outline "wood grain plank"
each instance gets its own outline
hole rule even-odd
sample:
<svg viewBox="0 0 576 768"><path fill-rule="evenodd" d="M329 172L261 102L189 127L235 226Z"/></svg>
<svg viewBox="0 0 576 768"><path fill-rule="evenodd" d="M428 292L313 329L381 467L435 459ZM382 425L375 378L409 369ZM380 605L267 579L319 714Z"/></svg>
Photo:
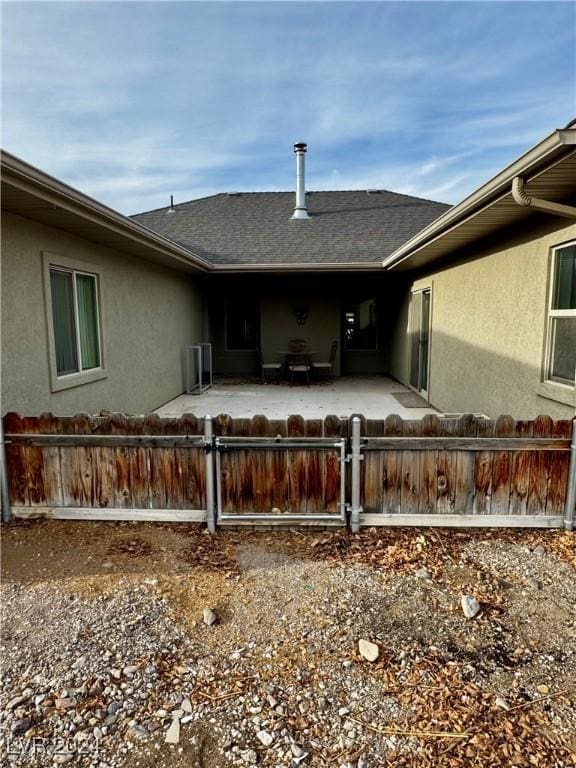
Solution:
<svg viewBox="0 0 576 768"><path fill-rule="evenodd" d="M473 510L474 492L474 478L475 464L474 455L468 451L457 451L456 456L455 504L455 509L458 514L472 514ZM459 425L459 434L464 437L475 437L477 432L477 418L470 414L465 414L460 418Z"/></svg>
<svg viewBox="0 0 576 768"><path fill-rule="evenodd" d="M382 468L381 511L386 514L399 514L401 510L402 464L402 452L397 450L387 450L382 453ZM398 414L392 414L385 419L383 427L384 436L393 437L400 437L403 432L403 420Z"/></svg>
<svg viewBox="0 0 576 768"><path fill-rule="evenodd" d="M475 515L485 515L490 514L491 510L493 474L493 451L487 450L475 452L474 461L474 484L475 488L474 495L472 513ZM490 419L479 419L477 425L477 438L490 438L494 436L496 424L494 420Z"/></svg>
<svg viewBox="0 0 576 768"><path fill-rule="evenodd" d="M402 476L401 499L401 514L418 514L420 505L420 475L421 451L402 450ZM403 422L403 436L420 436L422 433L422 423L417 420L408 420Z"/></svg>
<svg viewBox="0 0 576 768"><path fill-rule="evenodd" d="M530 482L530 471L532 454L527 451L516 451L511 455L510 474L511 475L509 515L527 515L527 510L528 494ZM516 422L516 437L533 437L534 422L530 420L521 420Z"/></svg>
<svg viewBox="0 0 576 768"><path fill-rule="evenodd" d="M544 515L545 513L549 487L550 483L550 467L544 452L534 452L531 456L529 486L526 511L527 515ZM541 415L534 420L533 433L535 437L546 437L550 436L553 426L552 419L548 416Z"/></svg>
<svg viewBox="0 0 576 768"><path fill-rule="evenodd" d="M419 501L419 514L435 514L437 509L437 482L438 450L429 450L421 453L420 458ZM422 435L432 437L439 436L441 432L441 425L440 420L435 414L427 414L422 420Z"/></svg>
<svg viewBox="0 0 576 768"><path fill-rule="evenodd" d="M437 460L437 514L446 515L454 514L456 511L456 479L457 455L455 451L445 450L439 450ZM459 419L453 419L443 418L441 421L442 436L453 437L459 434L460 423Z"/></svg>
<svg viewBox="0 0 576 768"><path fill-rule="evenodd" d="M491 514L498 515L502 515L509 514L511 487L511 459L513 454L507 451L495 451L493 455L492 487ZM497 418L495 426L495 435L498 437L514 437L516 430L516 422L510 415L502 415Z"/></svg>
<svg viewBox="0 0 576 768"><path fill-rule="evenodd" d="M549 471L550 481L546 506L546 515L551 516L563 514L566 501L570 458L570 454L558 454L547 457L547 461L550 467ZM572 434L573 424L572 420L559 420L552 423L552 435L558 437L571 438Z"/></svg>

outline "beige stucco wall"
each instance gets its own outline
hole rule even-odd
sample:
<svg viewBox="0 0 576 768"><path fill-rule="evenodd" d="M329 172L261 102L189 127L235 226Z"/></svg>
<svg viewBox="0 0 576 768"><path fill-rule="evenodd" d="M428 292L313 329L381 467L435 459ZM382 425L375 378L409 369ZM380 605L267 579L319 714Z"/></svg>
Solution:
<svg viewBox="0 0 576 768"><path fill-rule="evenodd" d="M542 372L547 316L547 296L551 247L576 239L576 225L560 218L539 217L537 221L456 256L459 260L439 269L422 274L411 281L415 287L432 286L432 333L430 345L430 401L442 411L483 412L491 416L508 413L517 418L533 418L541 413L556 418L571 418L574 414L574 397L571 405L543 396ZM397 321L390 357L392 374L404 383L408 382L408 347L407 340L409 291L407 291ZM564 399L571 394L565 389L547 385L547 393L563 392Z"/></svg>
<svg viewBox="0 0 576 768"><path fill-rule="evenodd" d="M174 271L93 243L64 232L9 213L2 213L2 380L2 411L15 410L31 415L50 410L60 415L84 411L95 413L102 409L140 413L149 411L181 393L184 389L182 355L185 345L202 339L201 295L192 278L183 272ZM51 392L42 257L43 250L96 265L100 275L100 294L104 328L103 350L107 375L104 379L56 392Z"/></svg>

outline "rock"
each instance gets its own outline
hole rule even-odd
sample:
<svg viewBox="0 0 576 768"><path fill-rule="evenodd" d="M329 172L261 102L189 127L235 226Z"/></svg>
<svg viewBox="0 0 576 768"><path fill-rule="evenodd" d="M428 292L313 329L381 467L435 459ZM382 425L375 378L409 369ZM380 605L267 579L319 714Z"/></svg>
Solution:
<svg viewBox="0 0 576 768"><path fill-rule="evenodd" d="M461 599L461 604L462 610L466 618L470 619L475 617L480 610L480 605L476 599L472 596L468 595L463 595Z"/></svg>
<svg viewBox="0 0 576 768"><path fill-rule="evenodd" d="M131 676L137 672L138 668L138 667L134 665L130 665L123 668L123 674L127 676Z"/></svg>
<svg viewBox="0 0 576 768"><path fill-rule="evenodd" d="M62 753L55 756L52 762L57 765L62 765L67 763L71 761L74 757L74 753Z"/></svg>
<svg viewBox="0 0 576 768"><path fill-rule="evenodd" d="M131 740L138 741L146 741L149 735L148 731L143 727L139 725L133 725L127 730L126 734L126 738Z"/></svg>
<svg viewBox="0 0 576 768"><path fill-rule="evenodd" d="M266 731L261 729L256 735L258 739L263 745L267 747L271 745L274 739L273 735Z"/></svg>
<svg viewBox="0 0 576 768"><path fill-rule="evenodd" d="M341 717L343 717L349 714L350 712L350 710L346 707L341 707L338 711L338 715Z"/></svg>
<svg viewBox="0 0 576 768"><path fill-rule="evenodd" d="M180 739L180 722L178 718L174 718L171 723L165 735L165 742L171 744L178 744Z"/></svg>
<svg viewBox="0 0 576 768"><path fill-rule="evenodd" d="M538 555L543 555L547 552L544 546L540 544L541 545L538 545L532 550L533 554Z"/></svg>
<svg viewBox="0 0 576 768"><path fill-rule="evenodd" d="M32 719L29 717L25 717L13 723L10 730L13 735L20 735L24 733L29 730L32 726Z"/></svg>
<svg viewBox="0 0 576 768"><path fill-rule="evenodd" d="M365 639L361 639L358 644L358 649L361 656L366 660L370 662L375 662L379 657L379 647L374 643Z"/></svg>
<svg viewBox="0 0 576 768"><path fill-rule="evenodd" d="M414 575L418 578L427 580L431 580L432 578L432 573L428 570L424 568L418 568L420 569L416 570Z"/></svg>
<svg viewBox="0 0 576 768"><path fill-rule="evenodd" d="M528 586L535 591L541 590L542 587L541 582L534 578L530 577L526 580L527 587Z"/></svg>
<svg viewBox="0 0 576 768"><path fill-rule="evenodd" d="M93 730L93 736L96 742L98 742L102 740L103 735L102 731L99 727L95 726Z"/></svg>
<svg viewBox="0 0 576 768"><path fill-rule="evenodd" d="M509 710L510 706L508 702L503 698L499 696L497 696L495 700L495 704L500 708L505 710Z"/></svg>
<svg viewBox="0 0 576 768"><path fill-rule="evenodd" d="M85 656L81 656L73 663L72 667L74 670L78 670L82 668L85 664L86 662L86 658Z"/></svg>
<svg viewBox="0 0 576 768"><path fill-rule="evenodd" d="M193 709L189 698L185 697L187 698L184 698L180 705L182 710L187 713L192 713Z"/></svg>
<svg viewBox="0 0 576 768"><path fill-rule="evenodd" d="M215 612L210 608L205 608L203 611L203 620L206 625L210 626L214 625L217 621L217 617Z"/></svg>
<svg viewBox="0 0 576 768"><path fill-rule="evenodd" d="M114 668L110 669L110 675L115 679L120 679L121 677L121 670L119 669Z"/></svg>
<svg viewBox="0 0 576 768"><path fill-rule="evenodd" d="M357 764L357 768L368 768L368 762L367 758L363 755L361 755L358 760Z"/></svg>
<svg viewBox="0 0 576 768"><path fill-rule="evenodd" d="M22 695L12 698L6 705L7 710L11 711L15 709L23 704L28 700L27 696Z"/></svg>
<svg viewBox="0 0 576 768"><path fill-rule="evenodd" d="M115 715L121 707L120 703L116 701L113 701L108 705L107 709L107 713L110 715Z"/></svg>
<svg viewBox="0 0 576 768"><path fill-rule="evenodd" d="M161 726L159 722L155 720L150 720L147 725L147 728L150 733L153 733L158 730Z"/></svg>
<svg viewBox="0 0 576 768"><path fill-rule="evenodd" d="M542 695L546 695L550 692L549 686L545 685L546 684L541 684L536 687L537 692Z"/></svg>
<svg viewBox="0 0 576 768"><path fill-rule="evenodd" d="M241 757L243 761L247 764L252 765L256 764L258 760L258 754L253 750L246 750L241 753Z"/></svg>
<svg viewBox="0 0 576 768"><path fill-rule="evenodd" d="M107 561L102 564L103 569L104 568L109 569L113 567L113 563L109 561Z"/></svg>
<svg viewBox="0 0 576 768"><path fill-rule="evenodd" d="M344 660L342 663L342 667L346 669L350 668L351 667L353 662L350 660Z"/></svg>
<svg viewBox="0 0 576 768"><path fill-rule="evenodd" d="M56 700L55 704L57 709L65 711L72 708L76 706L76 699L72 697L63 697Z"/></svg>

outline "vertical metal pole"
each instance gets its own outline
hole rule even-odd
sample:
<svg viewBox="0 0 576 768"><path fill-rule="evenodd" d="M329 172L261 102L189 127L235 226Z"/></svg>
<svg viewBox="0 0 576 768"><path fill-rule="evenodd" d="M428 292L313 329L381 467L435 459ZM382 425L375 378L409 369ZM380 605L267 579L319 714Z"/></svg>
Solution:
<svg viewBox="0 0 576 768"><path fill-rule="evenodd" d="M346 446L346 440L342 439L340 442L340 514L343 524L346 525Z"/></svg>
<svg viewBox="0 0 576 768"><path fill-rule="evenodd" d="M351 479L352 483L351 494L352 494L351 503L351 529L353 533L359 532L360 526L360 514L362 510L360 504L360 469L361 453L360 449L361 427L361 418L355 415L352 419L352 451L351 455L352 461Z"/></svg>
<svg viewBox="0 0 576 768"><path fill-rule="evenodd" d="M3 427L3 421L0 415L0 485L2 521L7 522L11 520L12 515L7 481L6 460Z"/></svg>
<svg viewBox="0 0 576 768"><path fill-rule="evenodd" d="M574 529L574 519L576 503L576 417L573 422L569 471L565 509L565 515L564 526L566 530L571 531Z"/></svg>
<svg viewBox="0 0 576 768"><path fill-rule="evenodd" d="M204 422L205 450L206 464L205 462L206 478L206 497L207 519L207 525L209 533L215 533L216 529L216 525L214 503L214 477L213 454L214 446L212 417L206 414Z"/></svg>

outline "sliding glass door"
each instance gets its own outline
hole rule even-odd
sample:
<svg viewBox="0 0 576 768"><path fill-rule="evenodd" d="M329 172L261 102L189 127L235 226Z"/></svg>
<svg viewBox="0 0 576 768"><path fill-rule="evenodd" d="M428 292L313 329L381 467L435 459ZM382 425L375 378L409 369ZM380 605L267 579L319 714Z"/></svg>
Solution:
<svg viewBox="0 0 576 768"><path fill-rule="evenodd" d="M428 395L429 345L430 327L431 293L430 289L412 292L410 306L410 385L427 399Z"/></svg>

